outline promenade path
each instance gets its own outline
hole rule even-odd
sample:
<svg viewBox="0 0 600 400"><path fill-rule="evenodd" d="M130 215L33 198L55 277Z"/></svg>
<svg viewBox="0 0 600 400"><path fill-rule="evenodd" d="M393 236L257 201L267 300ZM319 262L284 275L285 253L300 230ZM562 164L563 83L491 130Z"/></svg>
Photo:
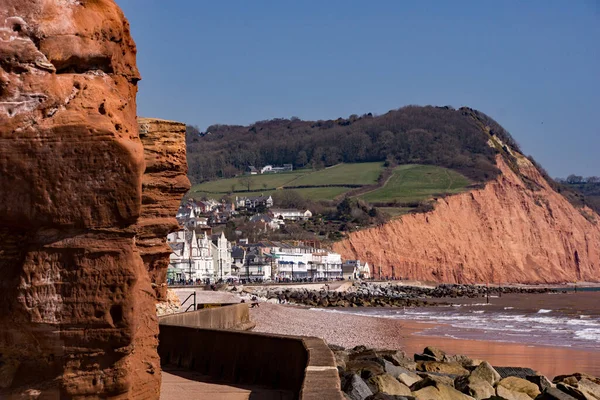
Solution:
<svg viewBox="0 0 600 400"><path fill-rule="evenodd" d="M293 393L286 391L276 390L246 385L233 385L221 382L215 382L206 377L194 372L185 370L167 369L162 372L162 380L160 400L242 400L291 400L294 398Z"/></svg>

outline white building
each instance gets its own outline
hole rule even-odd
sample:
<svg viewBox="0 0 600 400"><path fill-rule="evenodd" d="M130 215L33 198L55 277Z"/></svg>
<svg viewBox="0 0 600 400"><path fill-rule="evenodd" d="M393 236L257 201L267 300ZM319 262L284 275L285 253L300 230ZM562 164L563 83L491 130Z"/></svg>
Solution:
<svg viewBox="0 0 600 400"><path fill-rule="evenodd" d="M350 280L359 279L371 279L371 274L370 267L367 262L363 264L360 260L346 260L342 265L343 277L346 279L352 279Z"/></svg>
<svg viewBox="0 0 600 400"><path fill-rule="evenodd" d="M182 274L185 280L209 280L213 282L222 278L227 280L231 275L231 269L233 262L231 255L231 246L222 233L214 242L210 239L206 233L202 235L197 235L195 230L183 231L184 230L168 234L167 241L173 251L170 257L170 267Z"/></svg>
<svg viewBox="0 0 600 400"><path fill-rule="evenodd" d="M273 257L276 268L276 276L280 278L295 279L302 279L306 278L310 279L337 278L342 276L341 271L341 255L327 251L308 246L298 245L290 245L285 243L273 242L269 254Z"/></svg>
<svg viewBox="0 0 600 400"><path fill-rule="evenodd" d="M271 209L269 214L273 215L273 218L280 220L295 220L293 221L302 220L306 220L312 217L312 214L310 210L285 209L284 209Z"/></svg>
<svg viewBox="0 0 600 400"><path fill-rule="evenodd" d="M236 196L235 201L235 206L238 208L257 209L255 208L259 207L269 208L273 206L273 200L271 196L264 196L239 197Z"/></svg>
<svg viewBox="0 0 600 400"><path fill-rule="evenodd" d="M231 243L226 238L223 232L218 236L212 238L211 246L214 272L216 280L222 279L225 280L232 276L232 267L233 263Z"/></svg>
<svg viewBox="0 0 600 400"><path fill-rule="evenodd" d="M192 208L189 214L189 216L186 222L186 227L193 229L193 228L200 227L208 227L208 218L199 216L199 212L195 210L197 209Z"/></svg>

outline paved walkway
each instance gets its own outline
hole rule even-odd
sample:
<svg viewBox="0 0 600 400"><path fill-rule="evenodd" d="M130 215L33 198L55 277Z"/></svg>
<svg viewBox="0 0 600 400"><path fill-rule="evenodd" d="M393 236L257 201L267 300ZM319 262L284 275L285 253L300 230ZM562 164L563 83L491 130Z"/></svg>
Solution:
<svg viewBox="0 0 600 400"><path fill-rule="evenodd" d="M161 400L237 400L292 400L294 396L291 392L267 389L245 385L232 385L217 383L197 373L185 370L168 369L162 372Z"/></svg>

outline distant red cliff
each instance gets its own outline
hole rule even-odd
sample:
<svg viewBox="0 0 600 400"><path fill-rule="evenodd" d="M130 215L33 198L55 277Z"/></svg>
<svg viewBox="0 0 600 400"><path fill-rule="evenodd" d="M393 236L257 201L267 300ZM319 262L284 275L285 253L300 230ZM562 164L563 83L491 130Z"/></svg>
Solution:
<svg viewBox="0 0 600 400"><path fill-rule="evenodd" d="M375 267L377 277L381 264L383 276L392 276L392 270L397 277L448 283L559 283L579 281L600 281L600 216L589 209L576 209L561 195L553 190L535 167L524 157L516 154L517 175L499 154L497 164L502 173L482 189L437 200L434 211L423 214L406 215L383 226L351 233L347 239L335 244L334 249L347 259L361 259ZM526 185L524 179L534 185Z"/></svg>

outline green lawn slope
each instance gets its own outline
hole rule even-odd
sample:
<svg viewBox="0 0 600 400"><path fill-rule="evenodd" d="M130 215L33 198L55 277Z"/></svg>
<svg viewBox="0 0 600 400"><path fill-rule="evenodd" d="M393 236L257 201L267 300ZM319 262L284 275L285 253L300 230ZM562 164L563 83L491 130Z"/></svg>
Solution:
<svg viewBox="0 0 600 400"><path fill-rule="evenodd" d="M452 194L461 192L470 184L469 180L457 172L441 167L426 165L409 164L396 167L392 175L384 185L384 186L373 191L361 195L360 198L371 203L386 203L395 202L406 203L423 201L431 197L436 194Z"/></svg>
<svg viewBox="0 0 600 400"><path fill-rule="evenodd" d="M333 200L352 190L356 190L358 186L376 185L378 180L385 168L382 162L372 162L368 163L340 164L317 171L307 169L278 174L250 175L250 192L241 181L247 177L216 180L193 186L188 196L199 198L204 196L208 197L219 198L226 194L241 196L252 195L268 195L281 190L294 190L309 200ZM472 182L459 173L445 168L429 165L409 164L396 167L383 186L357 196L370 203L382 204L382 210L392 216L403 214L413 209L416 203L428 200L435 195L460 193ZM390 205L384 207L382 203Z"/></svg>

